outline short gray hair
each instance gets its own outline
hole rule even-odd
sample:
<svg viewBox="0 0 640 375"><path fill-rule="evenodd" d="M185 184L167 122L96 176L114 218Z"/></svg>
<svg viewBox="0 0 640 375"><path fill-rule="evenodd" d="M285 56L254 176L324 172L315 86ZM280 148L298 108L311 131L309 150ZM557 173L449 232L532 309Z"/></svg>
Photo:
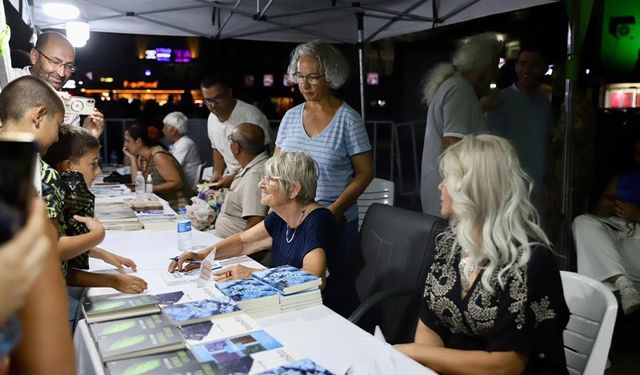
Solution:
<svg viewBox="0 0 640 375"><path fill-rule="evenodd" d="M277 178L277 183L278 181L288 194L294 186L296 182L300 182L300 191L296 199L305 205L314 202L316 193L318 173L318 168L317 164L308 154L301 152L284 152L274 156L267 161L265 165L265 174Z"/></svg>
<svg viewBox="0 0 640 375"><path fill-rule="evenodd" d="M309 42L298 45L291 53L290 62L287 71L288 75L292 78L297 71L297 64L301 56L312 56L316 58L320 72L324 75L327 82L332 89L338 89L345 83L348 77L349 67L347 61L339 50L330 44L324 43L318 40L314 40Z"/></svg>
<svg viewBox="0 0 640 375"><path fill-rule="evenodd" d="M186 115L179 111L175 111L168 114L163 118L163 123L170 126L174 128L182 135L187 134L188 130L188 119Z"/></svg>

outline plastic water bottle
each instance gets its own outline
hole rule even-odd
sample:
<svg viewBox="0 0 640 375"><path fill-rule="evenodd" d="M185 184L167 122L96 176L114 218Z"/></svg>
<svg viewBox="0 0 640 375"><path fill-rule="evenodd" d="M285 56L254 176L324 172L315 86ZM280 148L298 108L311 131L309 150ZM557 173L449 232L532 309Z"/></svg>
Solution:
<svg viewBox="0 0 640 375"><path fill-rule="evenodd" d="M182 252L187 251L192 251L192 238L191 221L186 212L186 208L179 208L177 223L178 251Z"/></svg>
<svg viewBox="0 0 640 375"><path fill-rule="evenodd" d="M113 150L110 152L109 159L109 163L113 165L118 164L118 158L117 154L115 150Z"/></svg>
<svg viewBox="0 0 640 375"><path fill-rule="evenodd" d="M151 172L147 177L145 187L145 193L149 196L153 194L153 186Z"/></svg>
<svg viewBox="0 0 640 375"><path fill-rule="evenodd" d="M135 191L138 198L140 198L144 197L145 191L145 180L141 171L137 171L136 177L135 180Z"/></svg>

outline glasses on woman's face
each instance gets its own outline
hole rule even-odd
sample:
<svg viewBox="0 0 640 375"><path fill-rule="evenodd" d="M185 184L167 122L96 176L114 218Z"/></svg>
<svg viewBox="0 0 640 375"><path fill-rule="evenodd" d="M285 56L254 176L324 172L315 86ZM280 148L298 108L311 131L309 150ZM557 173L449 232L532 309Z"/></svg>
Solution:
<svg viewBox="0 0 640 375"><path fill-rule="evenodd" d="M273 181L279 181L283 179L279 177L277 177L271 176L267 174L266 174L262 176L262 181L269 183Z"/></svg>
<svg viewBox="0 0 640 375"><path fill-rule="evenodd" d="M76 68L74 64L72 63L65 63L62 61L57 59L55 60L49 57L36 48L33 48L41 55L53 66L58 70L63 66L64 70L72 73L75 72Z"/></svg>
<svg viewBox="0 0 640 375"><path fill-rule="evenodd" d="M304 82L305 81L311 85L317 85L322 77L325 75L321 74L310 74L306 76L303 75L297 72L293 75L293 80L299 84L303 84Z"/></svg>

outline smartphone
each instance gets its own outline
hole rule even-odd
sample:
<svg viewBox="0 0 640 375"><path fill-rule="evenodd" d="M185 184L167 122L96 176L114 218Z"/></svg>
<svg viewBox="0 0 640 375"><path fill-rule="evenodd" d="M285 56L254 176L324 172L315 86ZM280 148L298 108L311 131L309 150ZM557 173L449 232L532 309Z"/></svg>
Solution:
<svg viewBox="0 0 640 375"><path fill-rule="evenodd" d="M92 113L95 106L95 99L91 98L84 97L72 96L72 97L64 99L65 113L69 114L88 115Z"/></svg>
<svg viewBox="0 0 640 375"><path fill-rule="evenodd" d="M12 237L24 224L28 215L29 204L35 193L34 176L37 160L38 147L31 133L0 133L0 243L4 243Z"/></svg>

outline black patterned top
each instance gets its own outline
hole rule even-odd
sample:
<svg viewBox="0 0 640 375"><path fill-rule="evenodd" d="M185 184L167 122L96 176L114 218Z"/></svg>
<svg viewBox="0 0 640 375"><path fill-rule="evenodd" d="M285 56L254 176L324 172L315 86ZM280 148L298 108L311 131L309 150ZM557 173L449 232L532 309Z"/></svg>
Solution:
<svg viewBox="0 0 640 375"><path fill-rule="evenodd" d="M87 226L73 219L74 215L89 217L94 217L94 212L95 196L89 190L85 182L82 174L76 171L65 171L60 173L62 190L64 195L64 202L62 218L65 224L65 236L72 236L80 235L88 232ZM87 251L67 261L70 267L81 269L89 269L89 256Z"/></svg>
<svg viewBox="0 0 640 375"><path fill-rule="evenodd" d="M62 212L64 205L64 194L62 190L61 179L59 173L40 158L40 175L42 188L41 193L43 199L45 203L47 215L49 219L55 219L58 221L59 229L59 235L65 235L66 226L64 221ZM66 277L68 266L68 261L61 261L61 270L63 274L63 277Z"/></svg>
<svg viewBox="0 0 640 375"><path fill-rule="evenodd" d="M562 335L569 318L569 312L564 299L560 275L551 252L546 247L536 246L532 248L531 256L526 266L511 270L503 274L504 290L498 285L497 270L490 280L496 294L491 294L481 283L482 269L462 299L459 265L461 252L459 245L451 257L455 235L452 231L448 231L438 236L433 262L427 275L420 315L421 321L440 336L447 348L466 350L499 351L514 351L528 354L529 360L524 374L567 374Z"/></svg>

